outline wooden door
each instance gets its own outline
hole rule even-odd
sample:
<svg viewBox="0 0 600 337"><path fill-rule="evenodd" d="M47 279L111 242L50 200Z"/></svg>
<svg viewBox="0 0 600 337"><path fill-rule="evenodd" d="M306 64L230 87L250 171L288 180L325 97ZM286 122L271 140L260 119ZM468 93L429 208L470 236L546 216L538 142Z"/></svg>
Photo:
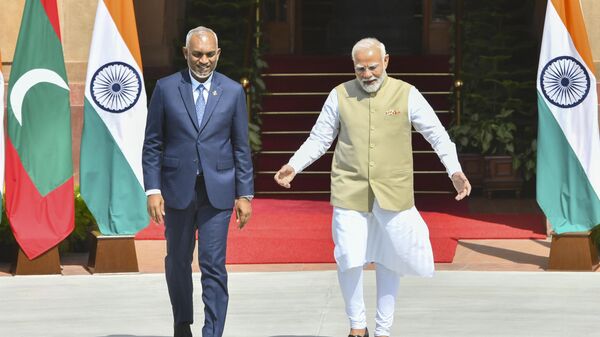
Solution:
<svg viewBox="0 0 600 337"><path fill-rule="evenodd" d="M266 0L264 3L264 13L265 41L268 49L268 53L273 54L293 54L295 49L295 40L296 4L296 0Z"/></svg>

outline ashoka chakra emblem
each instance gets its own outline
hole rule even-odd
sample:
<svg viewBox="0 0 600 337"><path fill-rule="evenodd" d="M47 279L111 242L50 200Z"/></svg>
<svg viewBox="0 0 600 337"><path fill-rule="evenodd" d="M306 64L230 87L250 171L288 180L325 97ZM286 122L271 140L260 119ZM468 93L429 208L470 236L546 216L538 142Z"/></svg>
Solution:
<svg viewBox="0 0 600 337"><path fill-rule="evenodd" d="M104 65L95 72L92 78L90 92L92 98L98 106L107 111L114 113L121 113L129 109L136 104L141 92L142 85L140 76L136 70L128 64L121 62L112 62Z"/></svg>
<svg viewBox="0 0 600 337"><path fill-rule="evenodd" d="M585 68L579 61L572 57L568 56L561 56L553 59L546 64L543 69L540 76L540 83L543 94L550 103L562 108L571 108L581 103L586 97L590 89L590 77Z"/></svg>

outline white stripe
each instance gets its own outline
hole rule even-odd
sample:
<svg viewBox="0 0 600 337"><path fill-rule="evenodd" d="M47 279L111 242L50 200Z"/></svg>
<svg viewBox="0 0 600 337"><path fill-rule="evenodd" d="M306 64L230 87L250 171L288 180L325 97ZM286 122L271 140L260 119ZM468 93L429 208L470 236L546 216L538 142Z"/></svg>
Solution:
<svg viewBox="0 0 600 337"><path fill-rule="evenodd" d="M103 1L99 0L89 57L85 92L85 96L90 104L94 107L99 116L103 120L132 169L141 186L143 186L143 178L141 160L147 113L147 102L142 72L121 36L110 14ZM125 63L133 67L141 77L141 94L136 104L130 109L121 113L111 113L98 106L92 98L90 91L92 77L99 68L108 63L118 61Z"/></svg>
<svg viewBox="0 0 600 337"><path fill-rule="evenodd" d="M543 96L540 81L540 77L543 67L551 60L559 56L570 56L576 59L584 66L590 77L590 89L584 101L572 108L561 108L551 103L544 97L545 102L560 126L566 138L581 164L596 194L600 197L600 134L598 124L598 103L596 87L596 79L593 73L587 66L575 46L568 31L559 15L549 0L546 13L546 17L537 78L537 90ZM557 157L557 161L562 160Z"/></svg>

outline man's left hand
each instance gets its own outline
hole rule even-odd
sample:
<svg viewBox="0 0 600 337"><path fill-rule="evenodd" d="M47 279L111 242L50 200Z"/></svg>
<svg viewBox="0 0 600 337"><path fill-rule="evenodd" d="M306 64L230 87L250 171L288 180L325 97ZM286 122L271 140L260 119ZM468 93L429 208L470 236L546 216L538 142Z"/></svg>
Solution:
<svg viewBox="0 0 600 337"><path fill-rule="evenodd" d="M248 199L244 198L238 198L235 202L236 221L240 230L244 227L250 218L252 213L252 208L251 203Z"/></svg>
<svg viewBox="0 0 600 337"><path fill-rule="evenodd" d="M451 178L453 185L457 192L457 194L455 198L457 201L461 200L467 196L470 195L471 190L471 186L470 183L467 178L463 172L457 172L453 174Z"/></svg>

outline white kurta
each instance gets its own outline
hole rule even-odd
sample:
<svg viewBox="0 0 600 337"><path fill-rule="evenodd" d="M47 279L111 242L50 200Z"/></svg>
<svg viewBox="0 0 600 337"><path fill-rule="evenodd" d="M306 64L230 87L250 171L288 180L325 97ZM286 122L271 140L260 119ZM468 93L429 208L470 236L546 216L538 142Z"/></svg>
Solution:
<svg viewBox="0 0 600 337"><path fill-rule="evenodd" d="M332 229L335 246L334 256L341 271L373 262L379 263L402 275L432 276L433 270L433 258L427 226L415 207L399 212L381 209L376 200L372 212L361 212L334 207ZM449 176L462 170L458 160L455 146L432 108L418 90L412 86L408 99L408 117L412 125L431 145L445 167ZM299 173L324 154L331 146L339 131L340 124L337 93L334 88L328 96L320 114L308 138L290 160L289 164Z"/></svg>

